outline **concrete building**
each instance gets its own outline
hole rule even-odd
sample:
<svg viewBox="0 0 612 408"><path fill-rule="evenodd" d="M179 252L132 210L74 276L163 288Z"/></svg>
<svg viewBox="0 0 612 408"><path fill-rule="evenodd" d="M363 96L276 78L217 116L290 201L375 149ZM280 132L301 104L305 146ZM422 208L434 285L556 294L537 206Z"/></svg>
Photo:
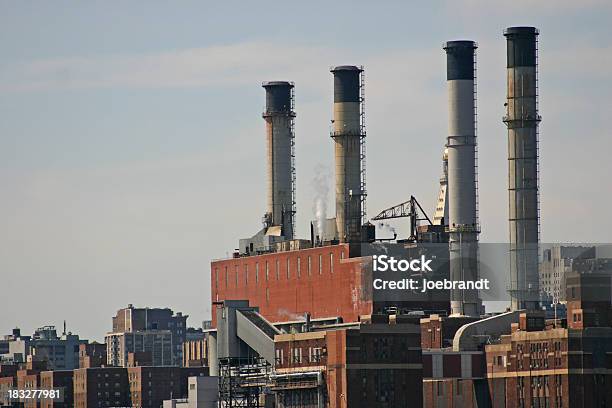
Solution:
<svg viewBox="0 0 612 408"><path fill-rule="evenodd" d="M138 351L146 351L138 348L132 349L129 348L130 343L137 344L144 344L163 340L165 344L168 342L165 331L170 332L171 352L170 363L167 363L167 354L157 360L153 352L154 365L174 365L179 366L182 362L182 343L186 340L187 326L186 321L188 317L180 312L174 313L170 308L136 308L130 303L127 308L120 309L113 318L112 331L107 337L121 337L121 333L139 333L132 341L128 340L125 342L128 346L124 354L127 359L127 352ZM113 361L124 361L122 358L115 355L113 350L109 346L108 350L109 356L109 364ZM156 339L155 335L164 337ZM155 334L146 334L151 331Z"/></svg>
<svg viewBox="0 0 612 408"><path fill-rule="evenodd" d="M105 340L107 349L107 365L111 366L128 367L129 359L130 354L144 353L148 353L148 361L155 366L176 366L180 365L182 361L176 362L176 349L173 343L173 336L171 331L167 330L146 330L126 332L109 333L105 336ZM145 361L141 357L140 361Z"/></svg>
<svg viewBox="0 0 612 408"><path fill-rule="evenodd" d="M554 303L565 303L565 276L574 270L574 264L576 260L585 259L596 259L596 247L554 245L552 248L544 249L540 270L540 289L544 295L550 299Z"/></svg>
<svg viewBox="0 0 612 408"><path fill-rule="evenodd" d="M183 343L183 367L208 366L208 360L207 351L208 347L206 339L202 337L202 339L193 340L189 340Z"/></svg>
<svg viewBox="0 0 612 408"><path fill-rule="evenodd" d="M9 363L18 363L25 362L30 352L30 344L31 336L23 336L19 328L13 329L11 334L5 335L3 337L0 341L0 362Z"/></svg>
<svg viewBox="0 0 612 408"><path fill-rule="evenodd" d="M48 362L48 368L54 370L70 370L79 367L78 349L80 344L88 344L87 340L79 339L79 336L64 332L61 336L58 336L54 326L46 326L36 330L33 336L30 344L31 352L31 358L39 361L43 360Z"/></svg>
<svg viewBox="0 0 612 408"><path fill-rule="evenodd" d="M218 393L219 377L201 376L197 377L189 377L188 382L188 391L187 398L178 398L163 401L163 408L218 408Z"/></svg>
<svg viewBox="0 0 612 408"><path fill-rule="evenodd" d="M12 334L4 336L0 349L5 352L0 355L0 361L16 363L23 363L29 361L45 361L49 369L58 370L67 370L78 368L79 364L78 349L80 344L87 344L88 342L69 332L58 336L55 326L44 326L35 330L33 336L22 336L20 329L14 329Z"/></svg>

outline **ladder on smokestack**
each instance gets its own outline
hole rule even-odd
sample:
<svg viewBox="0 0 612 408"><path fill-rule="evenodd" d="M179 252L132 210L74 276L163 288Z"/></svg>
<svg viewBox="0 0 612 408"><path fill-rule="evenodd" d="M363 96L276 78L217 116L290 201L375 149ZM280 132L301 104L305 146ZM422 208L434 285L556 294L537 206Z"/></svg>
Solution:
<svg viewBox="0 0 612 408"><path fill-rule="evenodd" d="M296 223L295 219L296 209L296 180L295 149L295 91L294 82L291 82L290 95L290 135L291 157L290 169L291 173L291 207L290 211L291 217L291 229L294 239L296 235Z"/></svg>
<svg viewBox="0 0 612 408"><path fill-rule="evenodd" d="M361 225L364 225L367 221L366 196L367 198L366 181L366 126L365 103L365 72L363 66L360 66L361 71L360 76L360 146L361 176L360 174L361 182L360 186L361 192Z"/></svg>

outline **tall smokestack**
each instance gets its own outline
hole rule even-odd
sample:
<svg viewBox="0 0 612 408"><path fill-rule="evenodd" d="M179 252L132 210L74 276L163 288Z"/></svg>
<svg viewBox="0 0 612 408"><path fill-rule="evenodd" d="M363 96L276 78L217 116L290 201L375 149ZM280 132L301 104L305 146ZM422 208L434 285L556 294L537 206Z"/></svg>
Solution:
<svg viewBox="0 0 612 408"><path fill-rule="evenodd" d="M507 89L506 116L502 119L508 128L508 160L510 251L510 290L512 310L525 309L538 309L539 301L538 256L539 232L538 159L538 125L541 119L538 114L537 75L537 42L538 30L533 27L509 27L504 32L507 42Z"/></svg>
<svg viewBox="0 0 612 408"><path fill-rule="evenodd" d="M478 239L479 229L477 216L476 129L475 119L476 115L475 64L476 43L472 41L449 41L444 46L447 56L447 79L449 110L449 135L447 139L448 159L448 183L450 274L451 280L474 281L478 279ZM469 316L479 316L481 309L481 301L476 290L451 291L451 313Z"/></svg>
<svg viewBox="0 0 612 408"><path fill-rule="evenodd" d="M365 133L363 126L362 85L362 75L363 69L356 66L338 66L331 69L334 77L334 106L332 138L335 144L336 203L336 220L339 238L341 242L361 242L361 228L363 212L365 212L365 175L362 161Z"/></svg>
<svg viewBox="0 0 612 408"><path fill-rule="evenodd" d="M266 93L266 107L262 116L266 122L267 154L267 212L265 216L265 222L267 226L281 226L283 236L287 239L294 239L295 189L294 142L294 130L293 126L295 114L293 110L293 84L285 81L263 82Z"/></svg>

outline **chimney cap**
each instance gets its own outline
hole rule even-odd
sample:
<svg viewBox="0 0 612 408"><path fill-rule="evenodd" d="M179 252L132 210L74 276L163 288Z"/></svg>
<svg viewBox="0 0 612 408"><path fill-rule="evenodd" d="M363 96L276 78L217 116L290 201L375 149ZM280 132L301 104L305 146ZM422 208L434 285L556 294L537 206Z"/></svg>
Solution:
<svg viewBox="0 0 612 408"><path fill-rule="evenodd" d="M458 48L468 48L475 49L479 47L475 41L467 40L451 40L453 41L448 41L443 44L443 49Z"/></svg>
<svg viewBox="0 0 612 408"><path fill-rule="evenodd" d="M329 70L332 72L345 71L359 71L359 72L363 71L363 69L357 66L353 65L340 65L338 66L333 67Z"/></svg>
<svg viewBox="0 0 612 408"><path fill-rule="evenodd" d="M288 87L294 87L293 83L288 81L265 81L262 83L262 87L266 88L267 87L281 86Z"/></svg>
<svg viewBox="0 0 612 408"><path fill-rule="evenodd" d="M537 28L529 26L516 26L514 27L509 27L505 29L503 33L505 37L506 36L519 35L526 36L532 36L539 35L539 31Z"/></svg>

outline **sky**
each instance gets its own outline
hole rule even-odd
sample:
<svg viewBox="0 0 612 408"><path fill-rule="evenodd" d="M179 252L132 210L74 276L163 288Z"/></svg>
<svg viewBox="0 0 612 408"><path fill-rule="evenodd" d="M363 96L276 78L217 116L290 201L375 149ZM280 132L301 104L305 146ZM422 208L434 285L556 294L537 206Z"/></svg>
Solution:
<svg viewBox="0 0 612 408"><path fill-rule="evenodd" d="M610 118L612 107L612 3L602 0L429 1L335 1L284 2L140 1L39 2L3 0L0 9L0 335L19 325L26 334L40 326L67 322L68 330L99 342L111 327L111 315L125 305L168 307L189 315L188 324L197 326L210 317L210 260L229 256L240 239L258 232L265 209L265 143L262 80L294 80L296 103L297 235L307 238L317 183L333 183L333 150L329 130L332 108L332 65L364 65L366 82L368 215L415 196L426 209L434 210L447 127L444 40L467 39L478 41L479 210L483 242L507 242L507 133L501 120L505 95L505 44L503 28L528 24L539 28L541 142L540 146L542 242L611 242L612 172ZM327 196L327 213L334 213L331 195ZM395 224L403 232L407 231L405 220Z"/></svg>

